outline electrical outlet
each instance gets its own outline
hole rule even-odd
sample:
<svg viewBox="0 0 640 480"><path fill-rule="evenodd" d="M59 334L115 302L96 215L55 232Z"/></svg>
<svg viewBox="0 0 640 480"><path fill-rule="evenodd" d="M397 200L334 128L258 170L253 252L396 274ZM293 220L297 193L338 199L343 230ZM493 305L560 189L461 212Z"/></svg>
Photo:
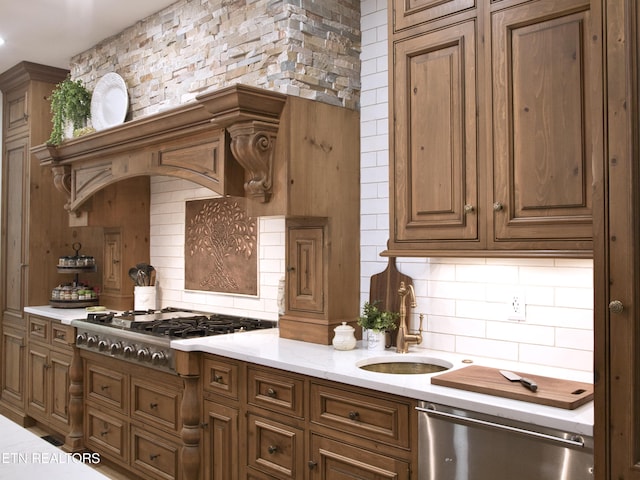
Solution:
<svg viewBox="0 0 640 480"><path fill-rule="evenodd" d="M508 314L507 318L510 320L521 321L526 321L526 306L525 301L524 290L513 290L508 299Z"/></svg>

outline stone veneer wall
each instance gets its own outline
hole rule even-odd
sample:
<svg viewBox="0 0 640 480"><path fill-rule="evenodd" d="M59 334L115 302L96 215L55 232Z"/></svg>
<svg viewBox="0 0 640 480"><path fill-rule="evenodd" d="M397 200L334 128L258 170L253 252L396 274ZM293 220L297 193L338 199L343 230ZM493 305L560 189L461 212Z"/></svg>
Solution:
<svg viewBox="0 0 640 480"><path fill-rule="evenodd" d="M354 109L359 109L360 75L360 0L181 0L167 8L138 22L117 35L109 38L71 59L71 77L84 81L90 90L105 73L115 72L122 76L127 84L130 100L128 121L192 101L198 94L237 83L241 83Z"/></svg>

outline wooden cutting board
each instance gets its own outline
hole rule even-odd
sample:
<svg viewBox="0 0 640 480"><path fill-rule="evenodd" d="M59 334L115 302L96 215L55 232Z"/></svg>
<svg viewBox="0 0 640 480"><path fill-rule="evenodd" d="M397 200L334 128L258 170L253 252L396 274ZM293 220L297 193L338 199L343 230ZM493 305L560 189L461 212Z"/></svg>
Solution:
<svg viewBox="0 0 640 480"><path fill-rule="evenodd" d="M384 311L399 312L400 308L400 298L398 294L398 290L401 282L405 282L405 285L413 284L412 278L399 272L396 266L396 257L389 257L387 268L383 271L377 274L372 275L370 279L370 290L369 303L379 302L378 308ZM390 332L390 341L392 346L396 346L397 329ZM407 316L411 315L411 309L409 300L407 298L406 307Z"/></svg>
<svg viewBox="0 0 640 480"><path fill-rule="evenodd" d="M396 266L396 257L389 257L387 268L383 271L377 274L372 275L370 279L370 290L369 303L380 301L379 309L395 312L399 312L400 302L400 298L398 294L398 290L401 282L405 282L405 285L413 284L412 278L399 272Z"/></svg>
<svg viewBox="0 0 640 480"><path fill-rule="evenodd" d="M431 382L432 384L503 397L572 410L592 400L594 393L592 384L535 375L522 372L514 372L523 377L527 377L537 383L538 387L537 392L532 392L517 382L511 382L502 376L498 369L473 365L432 377Z"/></svg>

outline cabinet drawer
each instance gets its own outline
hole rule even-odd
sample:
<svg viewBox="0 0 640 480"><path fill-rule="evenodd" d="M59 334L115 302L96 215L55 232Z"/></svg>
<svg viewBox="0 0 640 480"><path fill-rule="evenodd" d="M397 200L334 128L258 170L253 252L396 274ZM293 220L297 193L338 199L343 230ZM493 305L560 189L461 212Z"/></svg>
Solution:
<svg viewBox="0 0 640 480"><path fill-rule="evenodd" d="M342 442L316 435L311 435L311 457L315 467L311 471L311 479L358 478L366 478L408 480L412 477L410 463L376 452L359 448Z"/></svg>
<svg viewBox="0 0 640 480"><path fill-rule="evenodd" d="M179 456L180 448L176 443L136 427L132 427L131 437L132 453L131 451L132 464L136 469L154 477L168 480L178 478L179 466Z"/></svg>
<svg viewBox="0 0 640 480"><path fill-rule="evenodd" d="M180 388L178 387L173 391L165 390L151 384L148 384L137 379L132 379L132 417L145 421L157 424L177 432L179 426Z"/></svg>
<svg viewBox="0 0 640 480"><path fill-rule="evenodd" d="M238 398L238 383L239 367L237 363L232 362L220 359L216 357L205 357L203 371L203 386L204 390L228 397L237 400Z"/></svg>
<svg viewBox="0 0 640 480"><path fill-rule="evenodd" d="M282 478L300 479L304 477L304 431L300 429L251 414L248 414L248 465L262 472Z"/></svg>
<svg viewBox="0 0 640 480"><path fill-rule="evenodd" d="M71 345L75 344L74 331L74 327L62 324L52 323L51 326L51 344L71 350Z"/></svg>
<svg viewBox="0 0 640 480"><path fill-rule="evenodd" d="M311 422L344 432L358 435L377 442L383 442L397 447L410 448L410 424L411 406L407 403L403 403L322 385L312 384L311 389Z"/></svg>
<svg viewBox="0 0 640 480"><path fill-rule="evenodd" d="M107 455L123 462L127 461L128 448L127 443L128 438L127 423L119 419L93 407L89 406L86 411L85 422L85 433L87 446L99 452Z"/></svg>
<svg viewBox="0 0 640 480"><path fill-rule="evenodd" d="M50 320L29 316L29 328L28 335L30 340L34 340L49 343L50 341Z"/></svg>
<svg viewBox="0 0 640 480"><path fill-rule="evenodd" d="M302 418L304 417L304 407L303 403L304 395L304 380L279 373L253 368L248 369L248 403L254 405L277 411Z"/></svg>
<svg viewBox="0 0 640 480"><path fill-rule="evenodd" d="M127 409L128 398L127 393L127 377L116 371L103 369L90 363L87 367L86 379L87 399L101 402L118 409L124 413Z"/></svg>

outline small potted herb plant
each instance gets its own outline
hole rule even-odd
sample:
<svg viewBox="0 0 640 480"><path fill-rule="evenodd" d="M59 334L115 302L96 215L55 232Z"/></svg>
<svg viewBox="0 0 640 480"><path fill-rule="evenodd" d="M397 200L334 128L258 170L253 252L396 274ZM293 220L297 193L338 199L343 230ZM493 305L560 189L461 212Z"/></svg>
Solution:
<svg viewBox="0 0 640 480"><path fill-rule="evenodd" d="M357 323L364 329L369 330L367 338L368 349L377 350L384 350L386 341L386 332L393 330L397 327L396 320L400 317L398 313L383 311L378 308L379 300L372 303L366 302L363 308L363 315L360 316Z"/></svg>
<svg viewBox="0 0 640 480"><path fill-rule="evenodd" d="M86 122L91 114L91 94L86 88L81 80L72 80L68 77L57 85L50 96L53 128L48 143L54 145L59 145L64 139L64 132L66 124L71 124L74 130L82 129L86 126Z"/></svg>

